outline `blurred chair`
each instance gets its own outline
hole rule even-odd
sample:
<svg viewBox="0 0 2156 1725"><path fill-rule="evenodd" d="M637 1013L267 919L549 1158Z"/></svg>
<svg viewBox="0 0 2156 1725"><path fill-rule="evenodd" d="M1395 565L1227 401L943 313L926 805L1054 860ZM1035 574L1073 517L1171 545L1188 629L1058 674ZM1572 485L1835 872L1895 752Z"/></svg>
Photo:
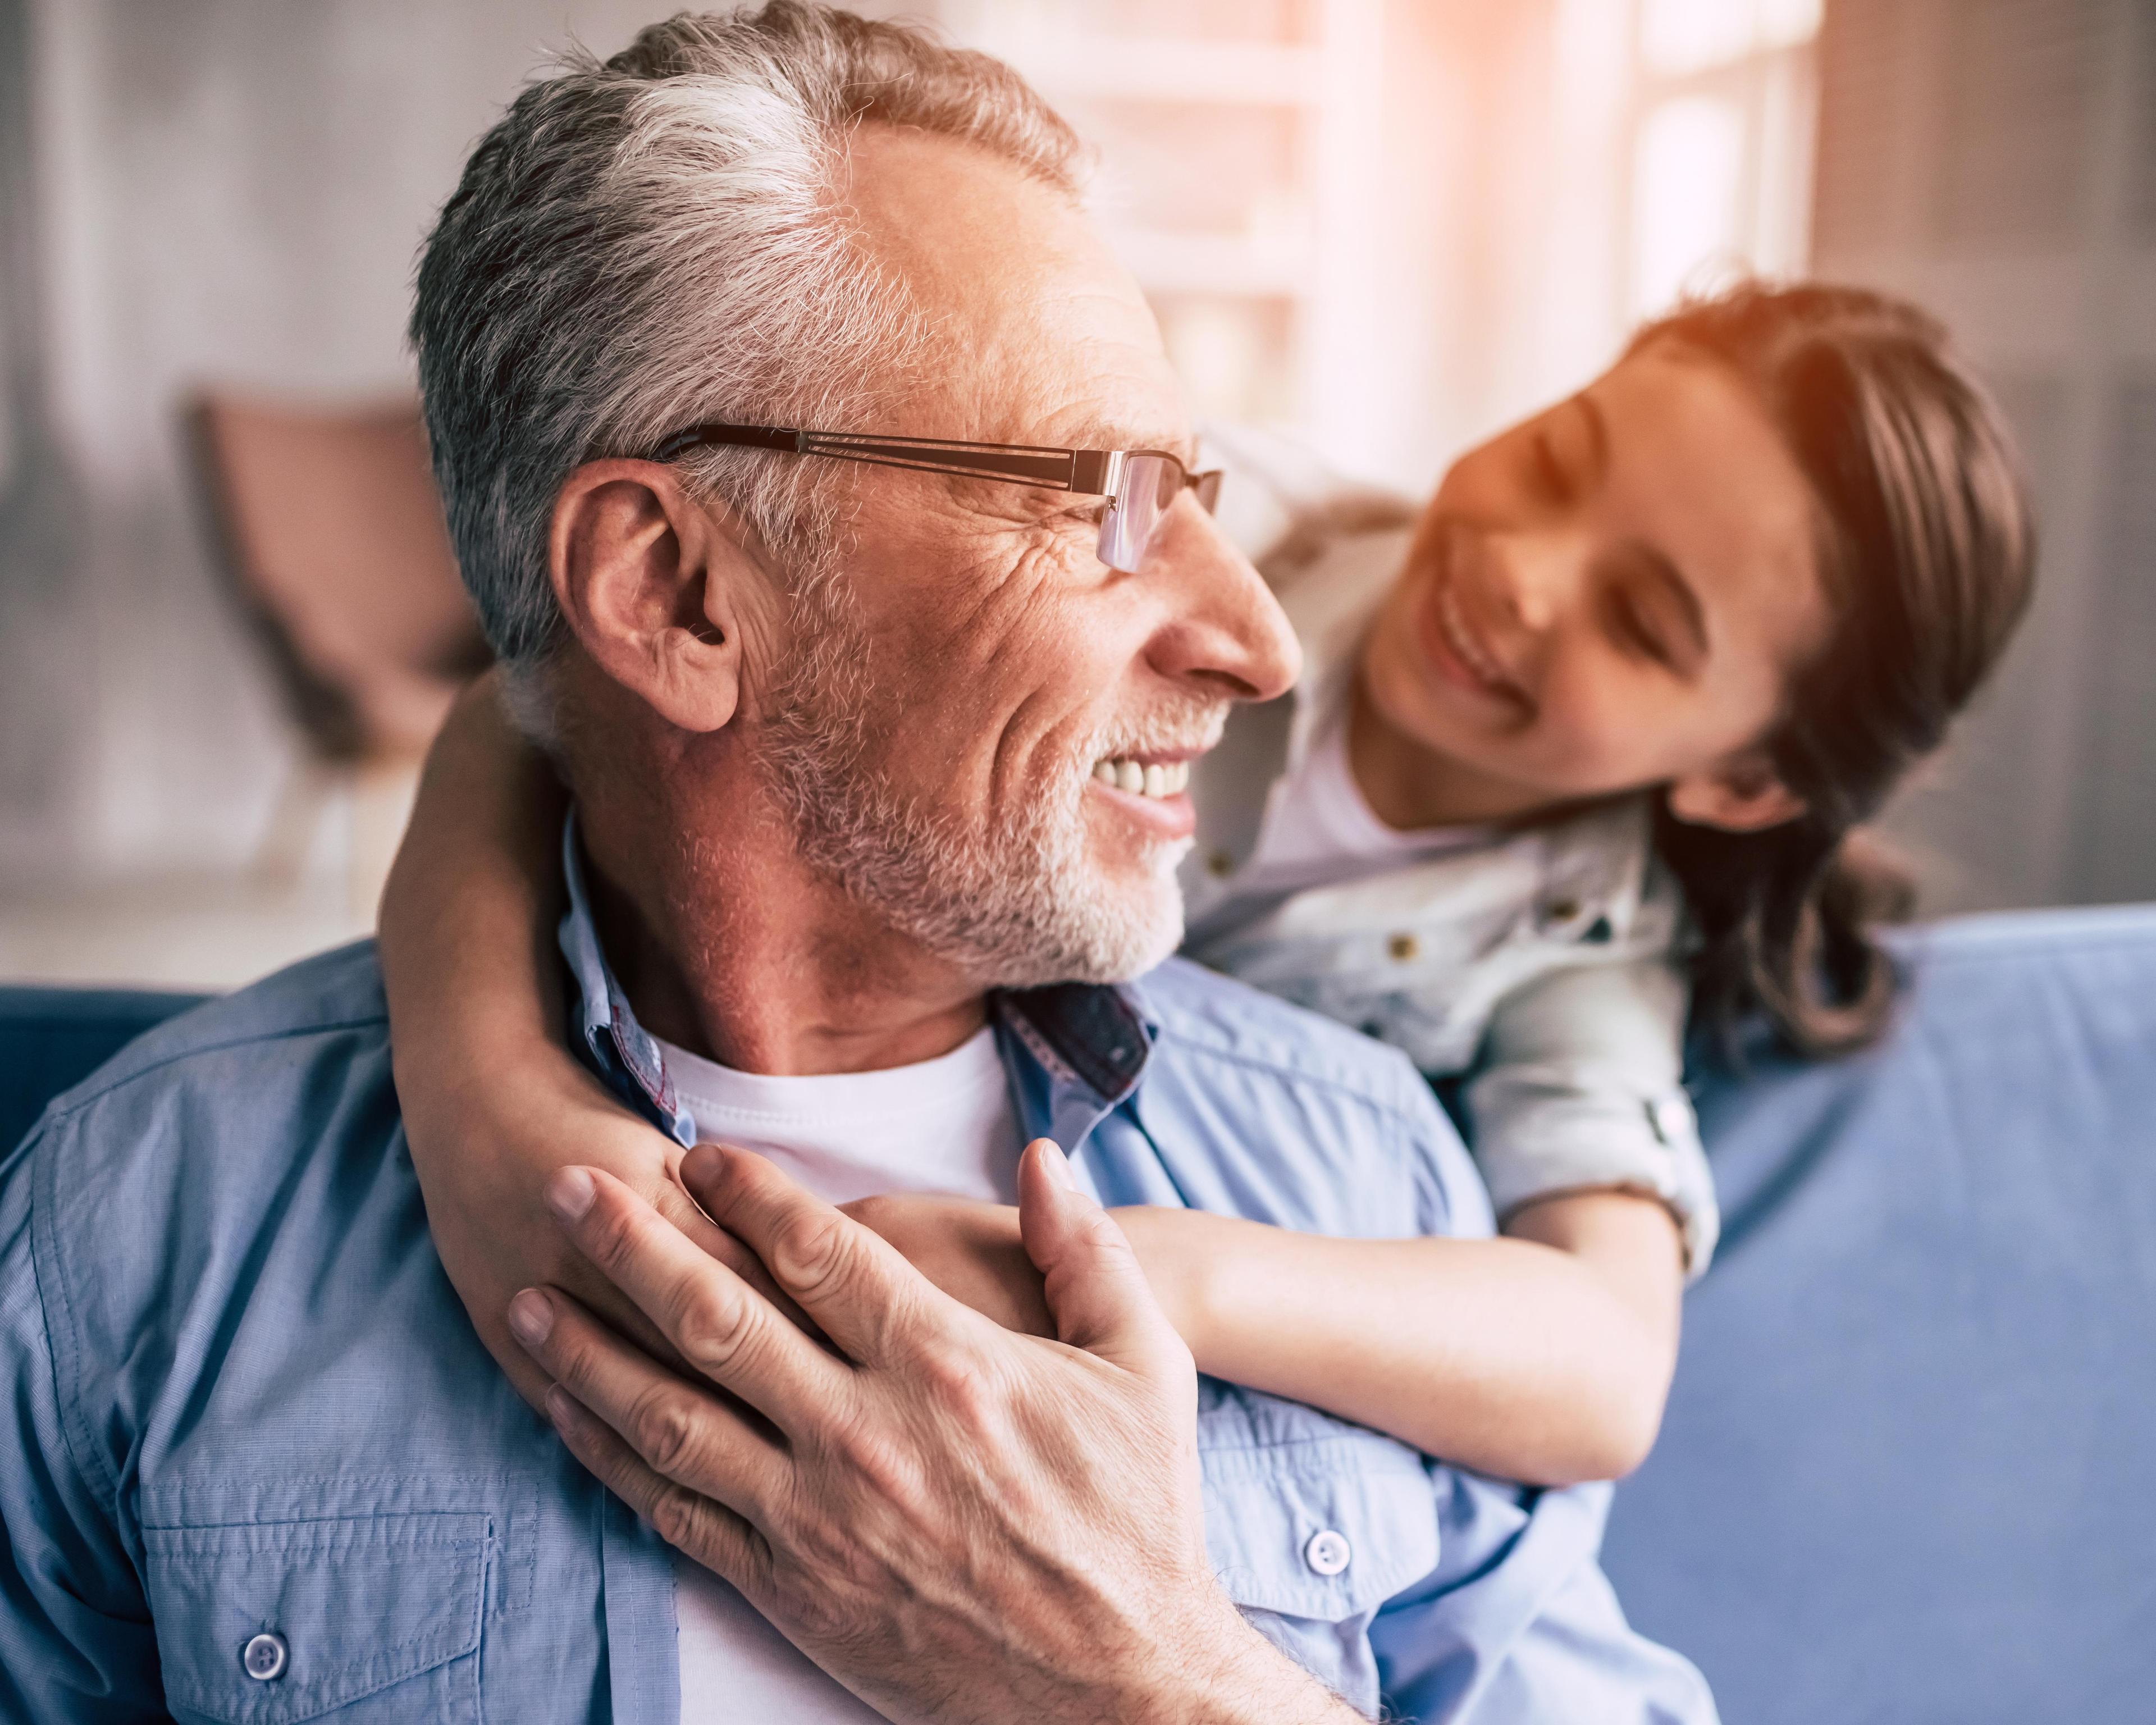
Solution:
<svg viewBox="0 0 2156 1725"><path fill-rule="evenodd" d="M371 903L401 831L418 761L463 683L489 663L488 649L456 569L416 403L396 402L340 409L308 408L208 392L194 398L183 413L187 449L219 564L268 652L308 752L281 792L258 861L268 871L296 880L335 791L345 793L352 816L348 885L356 903Z"/></svg>

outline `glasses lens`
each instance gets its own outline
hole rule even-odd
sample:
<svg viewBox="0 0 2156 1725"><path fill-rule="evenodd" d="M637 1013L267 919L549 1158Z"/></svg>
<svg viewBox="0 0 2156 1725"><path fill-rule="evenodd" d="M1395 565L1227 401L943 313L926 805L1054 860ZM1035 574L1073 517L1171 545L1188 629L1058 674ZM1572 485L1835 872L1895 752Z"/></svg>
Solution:
<svg viewBox="0 0 2156 1725"><path fill-rule="evenodd" d="M1204 471L1193 476L1192 485L1200 506L1210 516L1215 512L1223 479L1223 470L1216 469Z"/></svg>
<svg viewBox="0 0 2156 1725"><path fill-rule="evenodd" d="M1156 461L1158 472L1155 487L1159 511L1163 514L1173 506L1183 485L1186 474L1179 464L1167 460Z"/></svg>
<svg viewBox="0 0 2156 1725"><path fill-rule="evenodd" d="M1099 554L1105 563L1122 572L1134 573L1140 568L1147 547L1183 486L1183 469L1173 458L1152 454L1135 454L1127 457L1116 495L1103 521Z"/></svg>

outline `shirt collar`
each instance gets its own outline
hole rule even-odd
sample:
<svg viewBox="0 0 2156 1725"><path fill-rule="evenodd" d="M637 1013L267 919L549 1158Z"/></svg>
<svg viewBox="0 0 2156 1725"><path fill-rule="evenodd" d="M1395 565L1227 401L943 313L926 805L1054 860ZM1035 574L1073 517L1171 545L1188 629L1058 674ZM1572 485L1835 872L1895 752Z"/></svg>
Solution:
<svg viewBox="0 0 2156 1725"><path fill-rule="evenodd" d="M1060 983L1028 989L991 991L988 1004L1026 1137L1052 1137L1067 1153L1075 1153L1100 1119L1132 1098L1143 1077L1160 1027L1139 986ZM685 1147L696 1142L696 1126L669 1076L662 1045L641 1027L600 946L572 809L562 828L562 865L569 903L559 927L559 944L576 993L571 1009L578 1051L621 1096Z"/></svg>
<svg viewBox="0 0 2156 1725"><path fill-rule="evenodd" d="M1364 637L1404 564L1413 529L1400 529L1346 536L1307 569L1282 584L1279 601L1303 649L1302 670L1291 694L1294 712L1280 770L1292 771L1306 757L1327 718L1346 702Z"/></svg>

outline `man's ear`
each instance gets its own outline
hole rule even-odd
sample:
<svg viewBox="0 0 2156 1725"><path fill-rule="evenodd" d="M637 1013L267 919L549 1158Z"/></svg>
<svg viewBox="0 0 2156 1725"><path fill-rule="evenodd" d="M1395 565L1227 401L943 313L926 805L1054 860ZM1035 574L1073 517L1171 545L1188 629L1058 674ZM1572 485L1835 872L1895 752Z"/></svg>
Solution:
<svg viewBox="0 0 2156 1725"><path fill-rule="evenodd" d="M727 511L708 510L688 496L673 468L630 459L588 462L572 473L556 496L549 539L550 578L567 624L598 667L682 731L715 732L732 721L742 702L744 623L770 583L749 537Z"/></svg>
<svg viewBox="0 0 2156 1725"><path fill-rule="evenodd" d="M1759 832L1799 818L1806 811L1807 802L1787 788L1763 751L1749 750L1706 770L1676 779L1667 787L1666 803L1671 815L1685 823L1738 833Z"/></svg>

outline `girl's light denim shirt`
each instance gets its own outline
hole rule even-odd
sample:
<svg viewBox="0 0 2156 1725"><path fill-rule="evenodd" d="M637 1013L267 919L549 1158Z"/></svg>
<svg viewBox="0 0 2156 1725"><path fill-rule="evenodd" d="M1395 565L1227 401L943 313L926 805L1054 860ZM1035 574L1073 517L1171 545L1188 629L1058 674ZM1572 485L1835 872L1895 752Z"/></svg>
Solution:
<svg viewBox="0 0 2156 1725"><path fill-rule="evenodd" d="M1196 764L1189 789L1199 819L1197 842L1182 869L1191 957L1389 1042L1435 1080L1462 1077L1474 1152L1500 1217L1537 1198L1590 1189L1627 1189L1661 1199L1680 1223L1691 1276L1705 1271L1719 1231L1718 1206L1681 1067L1689 993L1681 958L1687 930L1681 891L1653 853L1649 800L1629 796L1543 824L1490 832L1430 858L1356 880L1253 901L1237 887L1285 786L1347 699L1361 644L1409 549L1404 507L1342 486L1287 447L1241 433L1222 449L1241 509L1229 524L1257 557L1304 647L1304 670L1296 687L1276 701L1235 711L1219 747Z"/></svg>

